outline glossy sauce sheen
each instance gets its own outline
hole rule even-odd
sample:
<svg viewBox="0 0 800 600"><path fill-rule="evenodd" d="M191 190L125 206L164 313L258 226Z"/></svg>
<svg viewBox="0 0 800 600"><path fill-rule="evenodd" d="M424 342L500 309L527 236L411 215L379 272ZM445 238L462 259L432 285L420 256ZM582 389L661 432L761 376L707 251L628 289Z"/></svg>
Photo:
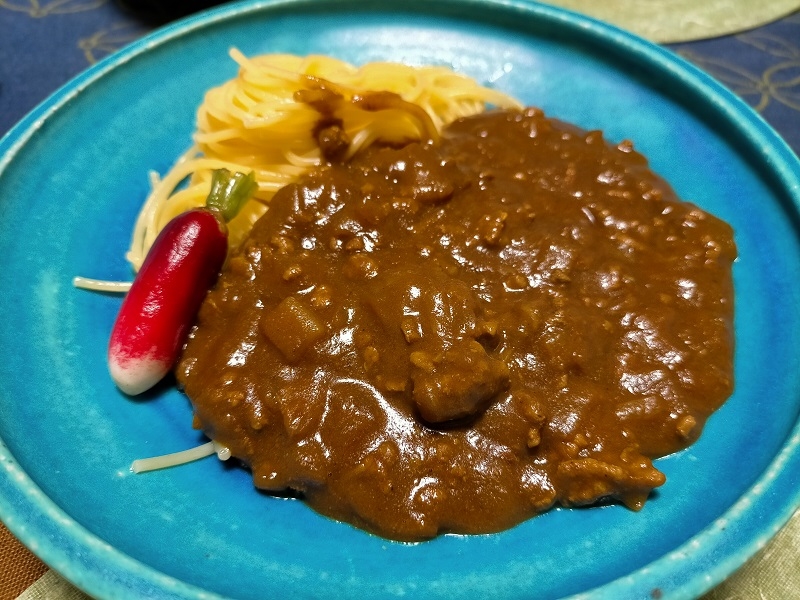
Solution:
<svg viewBox="0 0 800 600"><path fill-rule="evenodd" d="M195 408L196 425L250 466L256 486L267 491L297 491L317 511L396 540L422 540L444 532L477 533L502 530L555 505L578 506L616 498L636 510L665 479L650 460L686 447L698 437L706 419L732 392L733 319L731 266L736 254L730 226L680 199L629 144L609 145L599 132L585 132L530 109L523 112L492 112L452 123L439 143L369 150L347 164L325 167L279 192L204 304L176 374Z"/></svg>

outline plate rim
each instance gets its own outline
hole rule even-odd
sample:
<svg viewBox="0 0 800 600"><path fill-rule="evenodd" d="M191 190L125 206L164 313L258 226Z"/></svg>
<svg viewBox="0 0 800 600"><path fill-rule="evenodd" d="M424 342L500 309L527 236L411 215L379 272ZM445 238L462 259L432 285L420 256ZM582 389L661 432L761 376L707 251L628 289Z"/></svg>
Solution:
<svg viewBox="0 0 800 600"><path fill-rule="evenodd" d="M588 41L615 49L627 59L651 68L679 83L684 90L703 100L716 119L736 124L735 134L744 140L761 162L760 167L777 179L797 211L800 207L800 160L776 131L740 98L709 75L671 51L614 26L568 10L528 0L446 0L401 2L338 0L241 0L192 15L156 29L93 65L57 89L0 138L0 179L15 157L42 126L74 98L86 92L97 81L140 56L181 37L248 14L267 13L287 7L298 10L305 6L333 9L348 6L364 11L397 11L410 14L412 5L433 6L435 10L465 6L483 10L489 7L524 14L525 19L543 19L584 35ZM71 583L93 595L115 597L121 593L149 588L165 598L226 598L163 573L109 545L69 516L30 479L0 438L0 519L23 544ZM693 597L716 586L767 543L800 507L800 487L777 510L755 500L782 485L790 490L792 470L800 471L800 423L799 419L778 452L753 485L722 515L672 552L622 577L585 592L567 597L572 600L595 598L621 599L620 594L647 580L666 563L680 561L690 566L680 572L679 585L668 593L680 592L679 597ZM709 569L701 570L685 559L708 558L725 539L732 524L748 526L755 519L761 526L746 537L746 542ZM57 542L63 542L80 549L97 562L88 566L87 556L73 557ZM108 577L107 566L125 569L119 577ZM40 520L26 524L25 516L38 516Z"/></svg>

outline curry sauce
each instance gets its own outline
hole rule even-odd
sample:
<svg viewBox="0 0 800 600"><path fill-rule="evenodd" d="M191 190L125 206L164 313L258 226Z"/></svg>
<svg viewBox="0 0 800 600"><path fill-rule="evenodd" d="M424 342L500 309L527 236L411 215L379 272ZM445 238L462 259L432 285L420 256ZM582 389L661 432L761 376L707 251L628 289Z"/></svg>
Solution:
<svg viewBox="0 0 800 600"><path fill-rule="evenodd" d="M316 511L395 540L421 540L446 532L479 533L503 530L555 505L578 506L613 498L636 510L665 479L651 461L690 445L699 436L707 418L732 393L733 297L731 266L737 254L729 225L679 198L628 142L609 144L598 131L587 132L530 110L490 112L451 123L438 143L411 143L401 147L372 147L344 164L334 161L280 191L208 295L176 371L178 379L195 408L195 425L250 467L256 488L300 494Z"/></svg>

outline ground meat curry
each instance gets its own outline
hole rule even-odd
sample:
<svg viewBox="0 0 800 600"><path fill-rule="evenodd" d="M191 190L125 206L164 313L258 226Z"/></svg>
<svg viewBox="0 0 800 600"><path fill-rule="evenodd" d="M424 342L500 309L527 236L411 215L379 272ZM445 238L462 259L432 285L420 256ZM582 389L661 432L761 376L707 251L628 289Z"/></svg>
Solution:
<svg viewBox="0 0 800 600"><path fill-rule="evenodd" d="M421 540L445 532L478 533L502 530L555 505L578 506L613 498L636 510L665 479L651 460L689 446L699 435L706 420L732 392L732 263L736 255L730 226L679 198L627 141L613 146L598 132L586 132L532 110L490 112L449 125L439 144L412 143L400 148L371 148L347 163L327 165L278 193L205 302L176 373L195 408L195 424L250 467L255 484L261 490L298 493L317 511L395 540Z"/></svg>

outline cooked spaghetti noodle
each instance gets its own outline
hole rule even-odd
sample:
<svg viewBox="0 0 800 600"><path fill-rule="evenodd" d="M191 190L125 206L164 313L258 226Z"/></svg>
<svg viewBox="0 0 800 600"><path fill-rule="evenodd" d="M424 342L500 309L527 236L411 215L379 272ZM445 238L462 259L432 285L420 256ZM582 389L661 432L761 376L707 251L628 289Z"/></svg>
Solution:
<svg viewBox="0 0 800 600"><path fill-rule="evenodd" d="M357 67L333 58L322 56L267 55L248 58L235 49L230 56L240 65L237 77L208 91L198 111L194 145L163 178L153 175L152 190L137 219L127 259L137 271L158 233L171 218L190 208L202 205L208 193L212 169L224 168L235 171L253 171L258 184L257 194L229 225L229 239L232 246L238 245L261 215L275 192L323 162L323 154L315 134L322 119L337 123L350 142L346 154L351 155L378 140L390 144L416 140L435 139L443 126L457 118L482 112L488 104L500 107L520 107L519 103L507 95L481 86L473 80L443 67L413 67L396 63L376 62ZM333 113L322 115L315 100L324 100L327 107L334 106Z"/></svg>

